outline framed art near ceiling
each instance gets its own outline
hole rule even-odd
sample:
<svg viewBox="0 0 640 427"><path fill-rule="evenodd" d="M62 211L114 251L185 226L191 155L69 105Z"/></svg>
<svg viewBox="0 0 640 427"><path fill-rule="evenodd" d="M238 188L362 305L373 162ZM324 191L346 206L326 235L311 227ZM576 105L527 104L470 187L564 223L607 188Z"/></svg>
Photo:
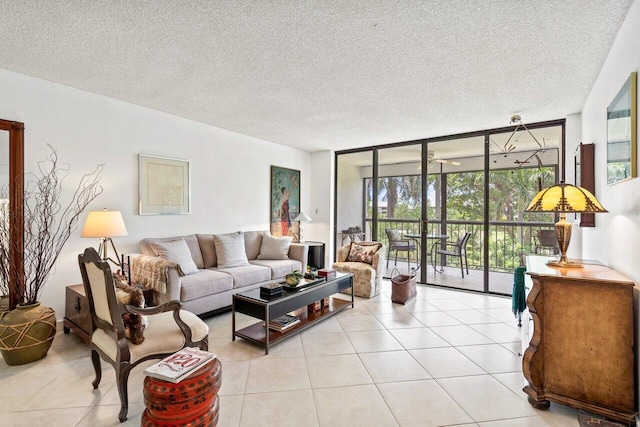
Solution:
<svg viewBox="0 0 640 427"><path fill-rule="evenodd" d="M190 165L189 161L139 154L139 215L175 214L190 214Z"/></svg>
<svg viewBox="0 0 640 427"><path fill-rule="evenodd" d="M300 171L276 166L271 166L270 205L270 231L273 236L291 236L296 242L299 235L297 229L299 224L292 221L300 211Z"/></svg>
<svg viewBox="0 0 640 427"><path fill-rule="evenodd" d="M637 140L636 136L637 130L637 73L633 72L610 104L607 109L607 183L611 184L637 177L637 153L636 148Z"/></svg>

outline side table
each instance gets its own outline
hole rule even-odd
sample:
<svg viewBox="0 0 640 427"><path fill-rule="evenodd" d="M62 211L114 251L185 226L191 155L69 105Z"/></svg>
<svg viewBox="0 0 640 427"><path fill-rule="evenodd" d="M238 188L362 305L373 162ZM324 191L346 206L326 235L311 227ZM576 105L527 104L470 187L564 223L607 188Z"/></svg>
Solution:
<svg viewBox="0 0 640 427"><path fill-rule="evenodd" d="M91 329L91 324L88 299L86 297L83 283L66 286L65 315L63 322L63 332L67 335L72 329L88 345L90 341ZM148 308L154 305L153 300L152 291L143 291L145 298L145 302Z"/></svg>
<svg viewBox="0 0 640 427"><path fill-rule="evenodd" d="M86 297L83 284L74 284L66 287L65 316L63 322L63 333L68 334L72 328L80 337L83 341L88 344L90 340L91 324L89 310L89 303Z"/></svg>
<svg viewBox="0 0 640 427"><path fill-rule="evenodd" d="M308 260L307 264L311 267L318 269L321 269L325 267L325 244L321 242L306 241L302 242L309 247L308 254Z"/></svg>

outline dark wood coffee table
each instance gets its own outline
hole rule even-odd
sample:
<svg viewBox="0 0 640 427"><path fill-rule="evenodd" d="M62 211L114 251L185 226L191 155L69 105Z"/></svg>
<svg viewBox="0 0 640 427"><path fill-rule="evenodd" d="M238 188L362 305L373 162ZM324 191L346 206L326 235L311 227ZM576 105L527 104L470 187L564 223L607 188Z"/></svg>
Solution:
<svg viewBox="0 0 640 427"><path fill-rule="evenodd" d="M265 354L268 354L270 345L274 344L288 337L298 333L318 322L334 315L349 306L354 307L353 286L353 275L349 273L337 273L336 277L306 288L298 290L286 290L286 286L281 297L266 299L261 297L259 288L244 292L238 293L233 296L232 311L232 339L240 337L265 346ZM265 327L265 323L286 313L291 313L299 318L301 322L281 332L271 330ZM325 307L318 311L309 313L307 309L308 305L350 288L352 292L350 301L339 298L330 298L329 307ZM236 331L236 313L241 313L261 320L261 321Z"/></svg>

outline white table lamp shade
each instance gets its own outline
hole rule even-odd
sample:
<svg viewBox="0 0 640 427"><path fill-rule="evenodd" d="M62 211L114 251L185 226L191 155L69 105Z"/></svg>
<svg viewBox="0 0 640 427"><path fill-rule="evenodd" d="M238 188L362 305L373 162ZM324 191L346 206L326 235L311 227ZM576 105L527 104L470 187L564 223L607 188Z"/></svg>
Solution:
<svg viewBox="0 0 640 427"><path fill-rule="evenodd" d="M303 212L300 212L293 220L293 221L300 222L307 222L311 221L311 218Z"/></svg>
<svg viewBox="0 0 640 427"><path fill-rule="evenodd" d="M124 236L128 235L122 216L120 211L110 211L105 210L101 211L90 211L87 218L80 237L91 238L105 238L119 236Z"/></svg>

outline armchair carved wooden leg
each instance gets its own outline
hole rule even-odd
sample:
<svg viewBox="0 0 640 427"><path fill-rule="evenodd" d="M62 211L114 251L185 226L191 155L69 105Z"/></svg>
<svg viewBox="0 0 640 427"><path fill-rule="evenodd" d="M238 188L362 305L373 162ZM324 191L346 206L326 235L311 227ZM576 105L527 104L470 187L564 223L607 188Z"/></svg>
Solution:
<svg viewBox="0 0 640 427"><path fill-rule="evenodd" d="M94 389L97 389L101 380L101 376L102 374L100 358L99 354L95 350L91 350L91 358L95 373L95 378L92 384Z"/></svg>
<svg viewBox="0 0 640 427"><path fill-rule="evenodd" d="M128 379L131 368L128 364L127 366L121 366L116 369L117 381L117 386L121 404L121 409L119 414L119 418L120 422L124 422L127 418L128 408Z"/></svg>

